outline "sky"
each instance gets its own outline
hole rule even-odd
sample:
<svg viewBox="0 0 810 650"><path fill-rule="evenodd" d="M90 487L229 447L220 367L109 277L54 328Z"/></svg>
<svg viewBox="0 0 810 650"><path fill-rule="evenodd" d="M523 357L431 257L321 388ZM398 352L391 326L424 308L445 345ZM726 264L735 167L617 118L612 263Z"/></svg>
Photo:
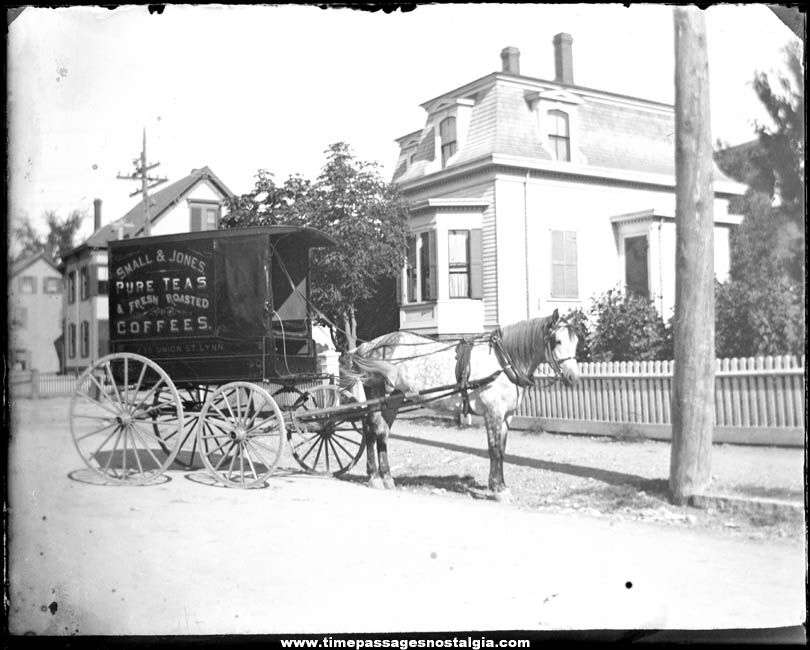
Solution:
<svg viewBox="0 0 810 650"><path fill-rule="evenodd" d="M298 6L167 5L162 15L150 15L146 6L126 6L111 10L91 7L27 8L8 28L9 212L12 222L26 214L44 231L44 211L53 210L63 218L76 208L88 212L79 240L92 233L93 198L102 198L104 224L121 216L139 201L137 182L115 178L132 170L146 129L148 163L161 163L152 173L175 181L206 164L237 195L252 190L257 169L269 169L280 183L292 173L315 179L325 160L324 151L333 142L346 141L360 159L377 162L384 177L390 180L397 154L394 139L422 128L426 119L421 103L502 68L500 53L506 45L519 48L521 74L547 80L554 80L553 36L561 31L572 34L574 78L576 85L674 104L674 48L672 8L658 5L426 4L409 13L390 13ZM777 72L784 69L784 46L800 41L763 4L712 6L706 13L713 139L735 144L754 138L754 122L768 119L750 86L756 71Z"/></svg>

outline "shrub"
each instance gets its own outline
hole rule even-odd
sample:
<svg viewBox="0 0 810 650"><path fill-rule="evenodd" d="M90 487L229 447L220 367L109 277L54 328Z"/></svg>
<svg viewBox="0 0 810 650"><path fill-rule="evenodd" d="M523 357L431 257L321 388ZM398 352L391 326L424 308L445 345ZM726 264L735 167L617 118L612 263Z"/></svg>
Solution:
<svg viewBox="0 0 810 650"><path fill-rule="evenodd" d="M634 361L672 358L672 343L670 331L650 299L634 294L627 294L616 288L594 299L590 311L591 318L595 324L589 341L591 356L594 361Z"/></svg>
<svg viewBox="0 0 810 650"><path fill-rule="evenodd" d="M716 332L715 343L717 357L743 357L763 355L803 354L805 343L805 315L804 298L801 294L800 289L786 279L776 279L765 288L743 280L732 280L722 284L716 283L715 328Z"/></svg>

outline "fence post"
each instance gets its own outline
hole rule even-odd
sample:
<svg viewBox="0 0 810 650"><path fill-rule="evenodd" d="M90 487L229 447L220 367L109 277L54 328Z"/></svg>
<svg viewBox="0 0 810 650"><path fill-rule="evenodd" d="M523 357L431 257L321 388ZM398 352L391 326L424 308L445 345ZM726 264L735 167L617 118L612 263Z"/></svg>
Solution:
<svg viewBox="0 0 810 650"><path fill-rule="evenodd" d="M39 378L40 372L36 369L31 369L31 399L38 399L40 395Z"/></svg>

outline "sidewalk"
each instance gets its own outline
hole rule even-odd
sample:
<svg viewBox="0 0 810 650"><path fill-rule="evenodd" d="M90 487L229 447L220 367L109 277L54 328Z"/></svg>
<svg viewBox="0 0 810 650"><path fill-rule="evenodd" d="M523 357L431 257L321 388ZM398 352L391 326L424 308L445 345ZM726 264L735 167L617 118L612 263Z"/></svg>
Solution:
<svg viewBox="0 0 810 650"><path fill-rule="evenodd" d="M671 447L670 442L647 440L625 440L607 437L572 435L510 430L506 451L507 484L512 470L508 464L526 464L525 457L534 458L536 468L554 472L556 481L573 489L580 488L566 474L579 474L591 480L602 481L616 485L634 485L639 489L666 495ZM692 498L689 505L702 509L799 521L803 520L805 508L805 492L804 449L797 448L715 444L712 449L711 467L712 483L704 494ZM486 451L486 435L482 419L473 415L471 428L457 428L452 418L422 410L402 415L394 425L392 434L405 433L404 428L413 426L431 430L430 437L449 445L464 444ZM541 473L536 473L536 481L546 480Z"/></svg>

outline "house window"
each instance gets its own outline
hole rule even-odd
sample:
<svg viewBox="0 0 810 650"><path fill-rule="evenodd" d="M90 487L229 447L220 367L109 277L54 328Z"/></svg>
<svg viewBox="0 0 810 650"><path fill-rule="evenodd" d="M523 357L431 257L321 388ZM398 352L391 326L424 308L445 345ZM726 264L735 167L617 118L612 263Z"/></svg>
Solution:
<svg viewBox="0 0 810 650"><path fill-rule="evenodd" d="M577 235L575 231L569 231L553 230L551 234L551 257L552 261L551 278L551 298L578 299L577 247Z"/></svg>
<svg viewBox="0 0 810 650"><path fill-rule="evenodd" d="M548 135L549 143L552 153L557 161L570 161L570 141L569 120L568 116L565 112L558 110L551 110L548 112L549 122L549 133Z"/></svg>
<svg viewBox="0 0 810 650"><path fill-rule="evenodd" d="M44 278L43 285L43 289L44 293L49 294L56 294L60 293L61 289L61 282L59 278Z"/></svg>
<svg viewBox="0 0 810 650"><path fill-rule="evenodd" d="M25 371L29 370L29 354L28 350L22 349L15 349L13 355L13 369L20 371Z"/></svg>
<svg viewBox="0 0 810 650"><path fill-rule="evenodd" d="M36 278L33 276L22 276L20 280L20 289L21 293L26 294L36 294Z"/></svg>
<svg viewBox="0 0 810 650"><path fill-rule="evenodd" d="M647 235L627 237L624 240L625 282L627 292L647 298L649 297L649 267L648 260L649 244Z"/></svg>
<svg viewBox="0 0 810 650"><path fill-rule="evenodd" d="M68 302L71 304L75 303L76 299L76 274L75 270L69 273L68 278Z"/></svg>
<svg viewBox="0 0 810 650"><path fill-rule="evenodd" d="M436 271L436 254L435 231L429 231L408 237L407 244L406 273L407 285L406 302L410 303L437 300Z"/></svg>
<svg viewBox="0 0 810 650"><path fill-rule="evenodd" d="M218 204L212 203L190 203L190 232L196 232L217 229L219 224L220 208Z"/></svg>
<svg viewBox="0 0 810 650"><path fill-rule="evenodd" d="M75 323L70 323L68 329L68 354L70 358L75 358L76 354L76 327Z"/></svg>
<svg viewBox="0 0 810 650"><path fill-rule="evenodd" d="M441 142L442 167L445 167L449 158L456 153L457 149L456 128L456 117L448 117L441 121L439 126Z"/></svg>
<svg viewBox="0 0 810 650"><path fill-rule="evenodd" d="M470 298L470 230L451 230L448 234L449 297L451 298Z"/></svg>
<svg viewBox="0 0 810 650"><path fill-rule="evenodd" d="M89 353L89 321L82 321L80 329L81 337L81 347L80 351L81 357L87 357Z"/></svg>
<svg viewBox="0 0 810 650"><path fill-rule="evenodd" d="M12 312L12 327L26 327L27 323L27 308L21 307L15 307Z"/></svg>
<svg viewBox="0 0 810 650"><path fill-rule="evenodd" d="M81 300L87 300L89 296L89 275L87 266L83 266L80 270L80 296Z"/></svg>

